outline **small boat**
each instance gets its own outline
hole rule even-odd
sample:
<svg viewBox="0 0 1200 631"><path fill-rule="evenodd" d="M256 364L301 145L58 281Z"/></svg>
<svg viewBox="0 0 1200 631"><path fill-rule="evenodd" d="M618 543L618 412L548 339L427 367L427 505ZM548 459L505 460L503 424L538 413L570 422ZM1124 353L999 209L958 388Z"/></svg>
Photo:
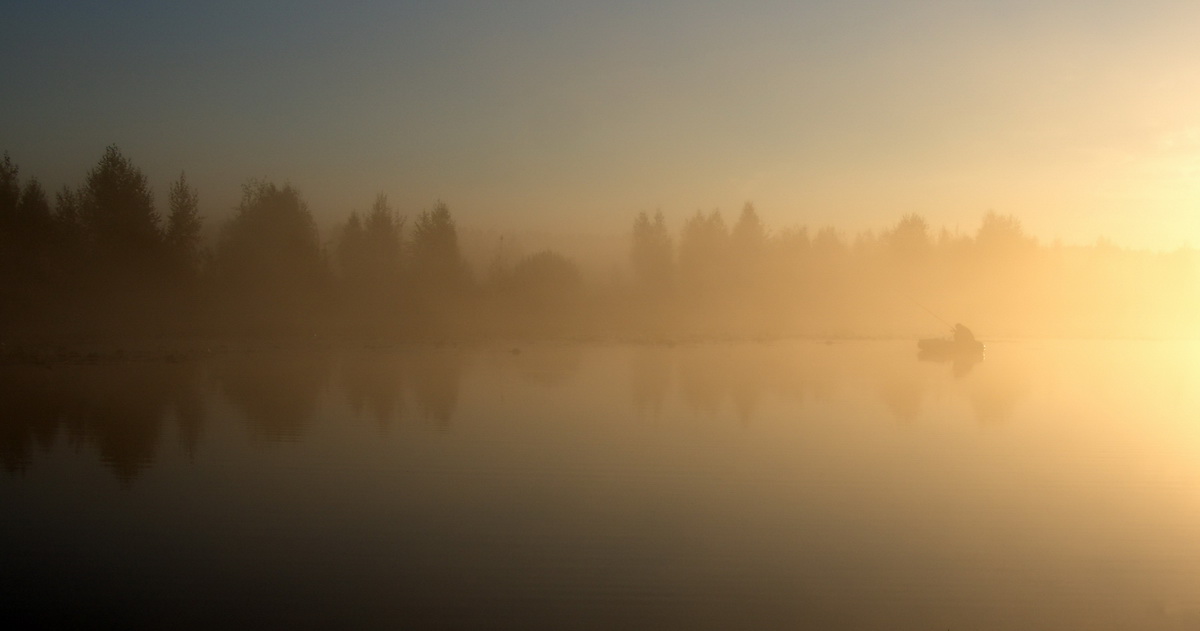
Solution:
<svg viewBox="0 0 1200 631"><path fill-rule="evenodd" d="M984 350L984 345L976 339L971 331L961 324L956 324L952 336L943 338L926 338L917 340L920 358L931 359L948 359L982 357Z"/></svg>

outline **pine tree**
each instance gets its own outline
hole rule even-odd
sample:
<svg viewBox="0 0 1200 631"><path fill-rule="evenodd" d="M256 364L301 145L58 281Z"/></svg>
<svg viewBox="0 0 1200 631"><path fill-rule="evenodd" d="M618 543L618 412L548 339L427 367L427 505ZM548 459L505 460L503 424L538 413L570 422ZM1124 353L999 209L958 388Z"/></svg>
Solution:
<svg viewBox="0 0 1200 631"><path fill-rule="evenodd" d="M157 263L163 240L159 216L154 207L152 196L145 175L120 153L116 146L109 146L97 165L89 172L83 190L82 217L85 228L101 259L101 265L111 266L118 274L150 269Z"/></svg>
<svg viewBox="0 0 1200 631"><path fill-rule="evenodd" d="M171 185L169 193L169 212L166 235L166 243L172 258L180 272L188 276L192 275L197 271L199 263L199 244L202 221L198 213L198 196L195 190L188 184L185 173L181 173L179 179Z"/></svg>
<svg viewBox="0 0 1200 631"><path fill-rule="evenodd" d="M637 281L643 289L654 292L666 291L670 286L673 273L673 244L661 212L656 212L652 221L646 212L641 212L635 219L632 235L631 261Z"/></svg>
<svg viewBox="0 0 1200 631"><path fill-rule="evenodd" d="M413 272L419 283L431 287L438 287L446 289L460 285L465 281L465 270L458 244L456 225L446 204L439 201L432 210L428 210L421 213L414 224L411 249Z"/></svg>

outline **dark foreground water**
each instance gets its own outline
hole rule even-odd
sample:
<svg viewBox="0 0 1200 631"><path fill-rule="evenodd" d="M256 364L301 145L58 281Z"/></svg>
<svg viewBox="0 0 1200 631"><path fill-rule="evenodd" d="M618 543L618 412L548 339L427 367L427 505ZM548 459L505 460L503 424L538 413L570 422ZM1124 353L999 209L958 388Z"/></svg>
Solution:
<svg viewBox="0 0 1200 631"><path fill-rule="evenodd" d="M0 367L0 622L6 629L57 625L180 628L492 628L1200 629L1200 346L1137 342L993 342L981 364L919 362L911 342L793 343L687 346L523 345L514 347L219 351L199 360Z"/></svg>

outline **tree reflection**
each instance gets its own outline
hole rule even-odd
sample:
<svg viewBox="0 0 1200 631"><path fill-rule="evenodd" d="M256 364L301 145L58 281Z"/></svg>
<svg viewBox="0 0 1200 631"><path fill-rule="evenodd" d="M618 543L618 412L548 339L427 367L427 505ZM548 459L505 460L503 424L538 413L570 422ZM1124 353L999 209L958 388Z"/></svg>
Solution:
<svg viewBox="0 0 1200 631"><path fill-rule="evenodd" d="M738 369L746 367L734 366L728 355L728 349L724 347L704 346L682 349L677 353L680 393L685 404L693 414L715 415L719 410L728 393L731 375Z"/></svg>
<svg viewBox="0 0 1200 631"><path fill-rule="evenodd" d="M180 444L190 457L194 456L203 433L205 407L202 393L198 386L198 380L194 378L184 380L180 379L174 392L174 405L176 422L178 427ZM182 366L182 369L189 369L195 372L198 366Z"/></svg>
<svg viewBox="0 0 1200 631"><path fill-rule="evenodd" d="M28 367L8 367L0 375L0 463L8 473L22 472L31 464L36 447L46 451L52 447L68 407L68 390L62 383L64 375L60 372Z"/></svg>
<svg viewBox="0 0 1200 631"><path fill-rule="evenodd" d="M1018 401L1026 394L1031 366L1016 362L1010 346L985 364L982 353L918 353L920 361L948 364L956 389L967 399L978 423L982 425L1001 424L1009 419ZM916 408L920 404L921 384L909 375L906 383L901 383L902 378L893 375L881 392L885 402L898 420L907 421L916 416ZM904 391L906 386L911 391Z"/></svg>
<svg viewBox="0 0 1200 631"><path fill-rule="evenodd" d="M635 411L642 416L657 417L661 415L671 387L672 350L665 347L641 346L633 349L630 373L631 377L631 391Z"/></svg>
<svg viewBox="0 0 1200 631"><path fill-rule="evenodd" d="M342 361L340 379L347 402L356 416L371 414L382 429L401 417L405 404L403 389L405 381L405 369L402 354L380 349L363 349L346 352Z"/></svg>
<svg viewBox="0 0 1200 631"><path fill-rule="evenodd" d="M440 428L448 428L456 410L463 363L463 355L454 349L434 348L425 348L409 354L411 382L416 410L422 418L433 423Z"/></svg>
<svg viewBox="0 0 1200 631"><path fill-rule="evenodd" d="M106 370L96 379L87 381L89 412L85 420L86 432L96 444L102 462L110 468L122 482L129 482L153 462L167 406L166 394L158 383L146 388L157 376L146 375L142 378L133 378L119 370Z"/></svg>
<svg viewBox="0 0 1200 631"><path fill-rule="evenodd" d="M763 393L773 390L781 393L796 384L787 378L795 375L791 365L796 357L778 353L778 349L757 345L703 345L680 350L677 355L680 393L684 402L693 412L708 415L717 414L728 400L739 422L744 425L751 423L757 413Z"/></svg>
<svg viewBox="0 0 1200 631"><path fill-rule="evenodd" d="M297 440L310 422L322 391L328 382L330 367L328 354L319 348L295 351L255 352L225 357L215 367L215 376L221 391L244 415L247 426L254 437L268 441Z"/></svg>
<svg viewBox="0 0 1200 631"><path fill-rule="evenodd" d="M1028 389L1026 371L1015 369L991 371L973 384L968 396L977 421L981 425L997 425L1010 420L1018 402L1024 397Z"/></svg>
<svg viewBox="0 0 1200 631"><path fill-rule="evenodd" d="M36 447L46 452L53 447L61 432L71 445L92 444L98 451L101 462L123 483L128 484L154 461L165 421L173 412L185 448L190 452L195 449L202 431L204 412L203 400L197 389L197 364L190 362L172 364L156 361L131 362L113 361L96 366L67 364L50 367L12 366L5 369L0 386L0 462L6 471L13 473L26 470L32 463Z"/></svg>
<svg viewBox="0 0 1200 631"><path fill-rule="evenodd" d="M905 424L911 424L916 421L920 413L923 396L921 381L911 374L902 375L893 375L886 377L881 381L879 395L885 406L898 422Z"/></svg>
<svg viewBox="0 0 1200 631"><path fill-rule="evenodd" d="M581 348L577 345L532 345L525 348L514 357L514 364L521 377L529 382L549 388L558 387L570 381L579 371L582 355Z"/></svg>
<svg viewBox="0 0 1200 631"><path fill-rule="evenodd" d="M711 416L730 410L742 425L750 425L759 414L764 396L772 395L801 407L807 399L822 400L831 398L843 377L838 354L820 344L699 344L676 347L641 347L634 349L630 366L632 403L637 414L661 415L673 387L677 389L684 408L693 414Z"/></svg>

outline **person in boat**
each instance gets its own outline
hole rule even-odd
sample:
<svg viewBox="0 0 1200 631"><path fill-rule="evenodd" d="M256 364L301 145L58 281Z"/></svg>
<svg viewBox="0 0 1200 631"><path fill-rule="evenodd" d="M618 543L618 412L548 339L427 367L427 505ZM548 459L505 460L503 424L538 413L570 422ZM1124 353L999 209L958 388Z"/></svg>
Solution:
<svg viewBox="0 0 1200 631"><path fill-rule="evenodd" d="M977 342L972 332L966 327L960 323L958 323L954 326L953 333L953 341L958 344L973 344Z"/></svg>

